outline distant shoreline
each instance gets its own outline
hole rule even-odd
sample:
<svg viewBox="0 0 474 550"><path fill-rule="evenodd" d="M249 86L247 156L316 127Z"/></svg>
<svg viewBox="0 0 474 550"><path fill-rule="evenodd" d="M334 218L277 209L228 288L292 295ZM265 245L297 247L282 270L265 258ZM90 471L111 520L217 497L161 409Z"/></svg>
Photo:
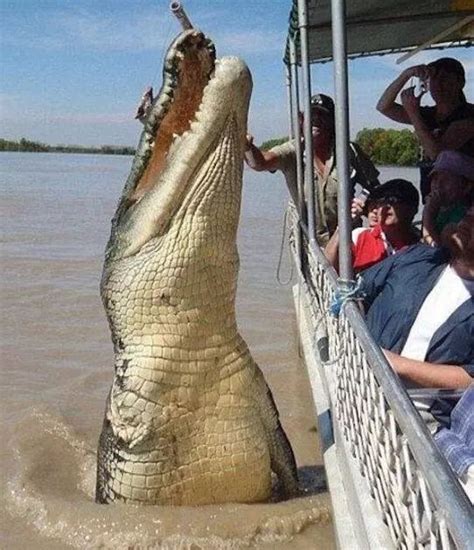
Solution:
<svg viewBox="0 0 474 550"><path fill-rule="evenodd" d="M52 148L47 151L34 151L18 150L14 150L0 149L0 153L40 153L73 154L112 155L117 156L135 156L135 151L130 153L114 152L98 150L80 150L82 151L74 150L56 150Z"/></svg>
<svg viewBox="0 0 474 550"><path fill-rule="evenodd" d="M364 128L358 132L355 142L369 157L375 165L382 166L416 167L420 156L420 145L414 131L407 129L399 130L379 128ZM110 145L94 146L70 145L50 145L40 142L30 141L25 138L15 141L0 138L0 151L21 152L65 153L76 154L99 154L133 156L136 152L135 147ZM266 140L259 147L263 150L267 150L288 140L287 136Z"/></svg>
<svg viewBox="0 0 474 550"><path fill-rule="evenodd" d="M134 156L136 151L135 148L128 146L123 146L103 145L98 147L94 146L66 145L50 145L39 142L30 141L23 138L18 141L0 139L0 152L42 153L56 153L79 154L97 154Z"/></svg>
<svg viewBox="0 0 474 550"><path fill-rule="evenodd" d="M10 150L0 149L0 153L6 152L23 153L48 153L71 154L90 154L109 155L111 154L117 156L132 156L136 153L112 153L101 151L103 150L92 151L86 150L88 151L57 151L53 150L45 151L28 151ZM416 165L410 166L401 166L393 164L376 164L377 167L390 168L405 168L409 169L411 168L415 169L418 167ZM250 168L247 169L251 170Z"/></svg>

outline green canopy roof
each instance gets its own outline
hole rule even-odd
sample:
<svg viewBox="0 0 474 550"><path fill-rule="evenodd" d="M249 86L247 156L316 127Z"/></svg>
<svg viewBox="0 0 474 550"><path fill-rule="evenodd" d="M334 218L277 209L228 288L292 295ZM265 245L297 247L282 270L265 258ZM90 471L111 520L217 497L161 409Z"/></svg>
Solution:
<svg viewBox="0 0 474 550"><path fill-rule="evenodd" d="M407 51L423 44L429 47L471 46L474 39L474 0L347 0L346 5L347 48L349 58ZM331 0L308 0L308 39L310 64L332 60L331 9ZM297 0L293 0L290 14L288 38L296 37L297 54L299 63L298 17ZM289 58L288 42L285 54L285 63Z"/></svg>

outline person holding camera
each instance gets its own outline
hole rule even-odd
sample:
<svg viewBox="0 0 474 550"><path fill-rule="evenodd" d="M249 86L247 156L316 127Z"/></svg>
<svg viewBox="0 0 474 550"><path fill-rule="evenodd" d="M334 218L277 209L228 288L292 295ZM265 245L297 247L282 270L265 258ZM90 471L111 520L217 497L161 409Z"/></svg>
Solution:
<svg viewBox="0 0 474 550"><path fill-rule="evenodd" d="M434 160L442 150L456 150L474 158L474 104L467 102L463 89L465 85L465 73L463 65L457 59L445 57L425 65L417 65L405 69L384 91L377 104L377 110L394 121L412 125L421 144L423 152L420 167L420 186L423 202L430 191L430 182L428 176L432 169ZM429 91L434 102L434 106L420 106L421 98ZM402 91L407 82L414 77L420 80L420 93L416 93L417 85L411 85ZM401 103L396 102L399 92Z"/></svg>
<svg viewBox="0 0 474 550"><path fill-rule="evenodd" d="M372 266L386 258L420 241L421 236L412 223L418 209L419 199L419 193L413 184L407 180L396 178L383 183L371 193L365 205L361 205L358 198L353 199L351 210L352 220L356 221L364 212L368 215L369 227L357 228L352 230L352 260L354 271L358 273ZM338 270L339 235L337 230L328 243L324 251L329 262ZM375 210L375 223L371 223L369 216L373 215Z"/></svg>

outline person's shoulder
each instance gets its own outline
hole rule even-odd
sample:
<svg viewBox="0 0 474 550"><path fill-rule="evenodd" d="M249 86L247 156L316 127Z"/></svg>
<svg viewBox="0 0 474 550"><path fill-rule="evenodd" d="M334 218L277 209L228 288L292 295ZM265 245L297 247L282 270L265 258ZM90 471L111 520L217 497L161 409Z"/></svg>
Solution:
<svg viewBox="0 0 474 550"><path fill-rule="evenodd" d="M474 117L474 104L466 102L463 106L461 112L466 118L469 118Z"/></svg>
<svg viewBox="0 0 474 550"><path fill-rule="evenodd" d="M422 243L417 243L403 249L394 256L399 264L409 264L422 262L437 265L447 264L449 260L449 256L446 250L441 247L435 247Z"/></svg>
<svg viewBox="0 0 474 550"><path fill-rule="evenodd" d="M295 178L294 173L296 169L296 149L294 140L289 140L275 146L267 151L273 155L274 169L270 170L273 172L280 170L286 174L292 173Z"/></svg>
<svg viewBox="0 0 474 550"><path fill-rule="evenodd" d="M279 156L282 156L290 154L294 154L296 151L295 143L294 140L288 140L269 149L269 151Z"/></svg>
<svg viewBox="0 0 474 550"><path fill-rule="evenodd" d="M465 121L466 119L470 119L474 118L474 104L466 102L464 102L457 107L447 118L446 120L449 124L452 123L456 123L461 121Z"/></svg>
<svg viewBox="0 0 474 550"><path fill-rule="evenodd" d="M379 278L386 279L394 277L399 283L408 285L407 288L412 288L409 283L415 274L428 274L435 270L439 269L448 264L448 257L445 250L438 247L431 247L421 243L417 243L389 256L361 273L362 279L366 285L375 279Z"/></svg>
<svg viewBox="0 0 474 550"><path fill-rule="evenodd" d="M369 229L371 228L363 227L358 227L352 230L352 232L351 237L352 235L352 241L354 245L356 245L361 234L366 232L371 230Z"/></svg>

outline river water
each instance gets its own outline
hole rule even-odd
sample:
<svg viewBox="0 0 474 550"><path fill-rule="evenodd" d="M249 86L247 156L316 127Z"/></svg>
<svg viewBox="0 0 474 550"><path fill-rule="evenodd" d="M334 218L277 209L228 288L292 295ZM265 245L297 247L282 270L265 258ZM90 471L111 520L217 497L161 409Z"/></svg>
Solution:
<svg viewBox="0 0 474 550"><path fill-rule="evenodd" d="M96 447L102 422L105 400L113 375L112 345L98 290L105 243L109 236L110 221L131 163L131 157L77 155L4 153L0 154L1 221L2 241L1 326L2 502L1 548L15 549L109 548L120 549L236 549L245 548L332 549L334 544L315 418L306 372L298 354L291 284L279 285L276 276L287 195L279 177L245 171L239 246L241 261L237 309L240 329L271 387L287 434L293 445L306 495L292 501L251 505L232 504L191 508L165 507L102 506L94 503ZM284 247L280 280L287 282L292 272L287 246Z"/></svg>

